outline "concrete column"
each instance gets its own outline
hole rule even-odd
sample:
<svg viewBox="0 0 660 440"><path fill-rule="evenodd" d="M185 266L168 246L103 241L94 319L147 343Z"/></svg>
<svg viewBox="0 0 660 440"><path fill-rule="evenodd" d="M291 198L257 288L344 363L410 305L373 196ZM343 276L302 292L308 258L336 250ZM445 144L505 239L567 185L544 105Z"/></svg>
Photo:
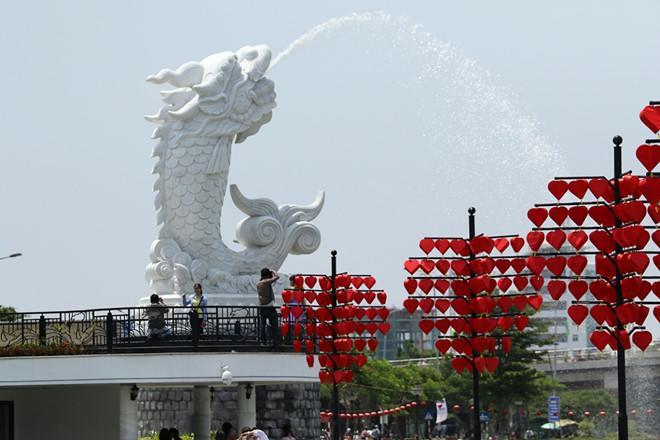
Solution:
<svg viewBox="0 0 660 440"><path fill-rule="evenodd" d="M137 399L131 401L131 391L132 385L121 385L119 393L119 440L137 440L138 435Z"/></svg>
<svg viewBox="0 0 660 440"><path fill-rule="evenodd" d="M244 427L256 427L256 387L252 386L251 395L249 399L246 398L246 384L239 384L237 388L238 414L238 426L236 427L239 432Z"/></svg>
<svg viewBox="0 0 660 440"><path fill-rule="evenodd" d="M193 387L193 428L194 438L197 440L210 440L211 419L210 400L210 391L208 386L196 386Z"/></svg>

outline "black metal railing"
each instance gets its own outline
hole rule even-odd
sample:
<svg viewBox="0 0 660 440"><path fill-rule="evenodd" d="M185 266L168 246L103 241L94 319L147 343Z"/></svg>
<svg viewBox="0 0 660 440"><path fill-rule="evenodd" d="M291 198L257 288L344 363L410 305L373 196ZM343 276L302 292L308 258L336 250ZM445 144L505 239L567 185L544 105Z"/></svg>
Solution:
<svg viewBox="0 0 660 440"><path fill-rule="evenodd" d="M193 323L196 318L192 316L190 307L167 306L167 312L162 315L167 331L154 335L150 329L148 307L132 307L26 313L13 313L0 319L0 356L12 356L24 354L64 354L79 353L142 352L208 351L230 351L245 352L288 351L292 349L289 340L276 347L273 345L271 329L266 326L265 335L261 334L261 319L258 306L208 306L200 332Z"/></svg>

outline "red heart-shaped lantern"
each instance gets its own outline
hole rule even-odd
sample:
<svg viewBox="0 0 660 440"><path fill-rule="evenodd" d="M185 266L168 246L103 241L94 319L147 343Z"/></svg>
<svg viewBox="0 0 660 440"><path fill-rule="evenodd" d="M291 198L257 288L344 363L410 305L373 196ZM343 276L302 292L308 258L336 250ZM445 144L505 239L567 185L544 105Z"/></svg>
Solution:
<svg viewBox="0 0 660 440"><path fill-rule="evenodd" d="M615 225L615 218L612 212L608 206L604 205L597 205L589 207L588 211L589 215L595 222L604 227L611 227Z"/></svg>
<svg viewBox="0 0 660 440"><path fill-rule="evenodd" d="M573 195L579 199L583 199L588 189L588 182L583 179L577 179L571 181L568 185L568 189Z"/></svg>
<svg viewBox="0 0 660 440"><path fill-rule="evenodd" d="M611 237L606 231L600 230L595 230L589 234L589 239L594 246L599 250L604 253L609 254L615 250L615 245L614 241Z"/></svg>
<svg viewBox="0 0 660 440"><path fill-rule="evenodd" d="M568 182L561 180L553 180L548 183L547 188L557 200L560 200L563 196L568 190Z"/></svg>
<svg viewBox="0 0 660 440"><path fill-rule="evenodd" d="M548 211L544 208L533 208L529 209L527 215L530 220L537 227L541 227L543 223L544 223L548 216Z"/></svg>
<svg viewBox="0 0 660 440"><path fill-rule="evenodd" d="M498 252L502 253L508 248L509 244L510 244L508 239L506 238L498 238L494 240L494 245Z"/></svg>
<svg viewBox="0 0 660 440"><path fill-rule="evenodd" d="M649 331L643 330L645 331L636 331L632 336L633 343L643 351L645 351L652 341L652 335Z"/></svg>
<svg viewBox="0 0 660 440"><path fill-rule="evenodd" d="M408 260L404 262L404 267L412 276L419 269L420 265L420 261L416 260ZM326 290L328 289L323 289Z"/></svg>
<svg viewBox="0 0 660 440"><path fill-rule="evenodd" d="M404 286L406 290L409 294L413 294L416 290L418 286L418 284L417 280L409 278L405 281L404 282Z"/></svg>
<svg viewBox="0 0 660 440"><path fill-rule="evenodd" d="M581 275L587 264L587 257L580 255L576 255L568 258L567 265L571 271L572 271L577 275Z"/></svg>
<svg viewBox="0 0 660 440"><path fill-rule="evenodd" d="M546 240L551 246L557 250L560 250L561 247L566 240L566 235L564 231L560 229L556 229L546 234Z"/></svg>
<svg viewBox="0 0 660 440"><path fill-rule="evenodd" d="M639 115L641 121L656 135L660 130L660 107L657 107L648 105L642 109Z"/></svg>
<svg viewBox="0 0 660 440"><path fill-rule="evenodd" d="M472 372L473 368L469 360L465 358L461 357L457 357L452 359L451 363L452 369L453 367L455 371L460 374L461 373L465 370Z"/></svg>
<svg viewBox="0 0 660 440"><path fill-rule="evenodd" d="M538 231L532 231L527 234L527 242L531 250L535 252L539 250L544 240L545 236L544 232Z"/></svg>
<svg viewBox="0 0 660 440"><path fill-rule="evenodd" d="M435 326L433 322L429 319L421 319L419 322L419 327L425 335L428 335Z"/></svg>
<svg viewBox="0 0 660 440"><path fill-rule="evenodd" d="M510 278L500 278L497 282L497 286L500 290L502 293L506 293L512 284L512 282Z"/></svg>
<svg viewBox="0 0 660 440"><path fill-rule="evenodd" d="M548 282L547 289L551 297L556 301L560 299L566 289L566 282L559 280L552 280Z"/></svg>
<svg viewBox="0 0 660 440"><path fill-rule="evenodd" d="M589 180L588 185L589 189L596 198L601 198L607 201L613 201L614 197L614 191L612 186L609 181L603 178L597 178Z"/></svg>
<svg viewBox="0 0 660 440"><path fill-rule="evenodd" d="M550 217L557 226L561 226L568 216L568 209L563 206L557 206L549 209L548 213Z"/></svg>
<svg viewBox="0 0 660 440"><path fill-rule="evenodd" d="M519 315L514 318L514 324L518 330L522 332L527 326L529 322L529 318L523 315Z"/></svg>
<svg viewBox="0 0 660 440"><path fill-rule="evenodd" d="M436 249L442 254L444 255L449 248L450 248L450 244L449 240L445 239L436 239L434 244Z"/></svg>
<svg viewBox="0 0 660 440"><path fill-rule="evenodd" d="M568 289L575 298L577 301L586 293L588 289L588 285L585 281L581 280L571 280L568 285Z"/></svg>
<svg viewBox="0 0 660 440"><path fill-rule="evenodd" d="M563 272L566 266L567 261L565 257L561 256L557 256L546 259L546 266L549 271L556 276L560 276Z"/></svg>
<svg viewBox="0 0 660 440"><path fill-rule="evenodd" d="M588 214L588 207L581 205L577 206L569 207L568 214L569 217L576 225L581 226L584 222Z"/></svg>
<svg viewBox="0 0 660 440"><path fill-rule="evenodd" d="M451 319L437 319L435 322L435 328L444 334L449 330L450 324Z"/></svg>
<svg viewBox="0 0 660 440"><path fill-rule="evenodd" d="M451 341L447 339L438 339L435 344L436 347L439 352L446 355L447 351L451 348Z"/></svg>
<svg viewBox="0 0 660 440"><path fill-rule="evenodd" d="M420 240L419 245L420 249L426 254L428 255L435 247L435 240L429 238L425 238L425 239Z"/></svg>
<svg viewBox="0 0 660 440"><path fill-rule="evenodd" d="M582 305L572 305L568 308L567 312L569 316L573 321L576 325L580 325L584 321L588 315L589 310L586 306Z"/></svg>
<svg viewBox="0 0 660 440"><path fill-rule="evenodd" d="M516 253L521 250L525 243L524 239L520 237L515 237L510 240L511 247Z"/></svg>
<svg viewBox="0 0 660 440"><path fill-rule="evenodd" d="M592 332L590 336L590 340L595 347L601 352L610 342L611 336L608 332L604 331L597 331Z"/></svg>

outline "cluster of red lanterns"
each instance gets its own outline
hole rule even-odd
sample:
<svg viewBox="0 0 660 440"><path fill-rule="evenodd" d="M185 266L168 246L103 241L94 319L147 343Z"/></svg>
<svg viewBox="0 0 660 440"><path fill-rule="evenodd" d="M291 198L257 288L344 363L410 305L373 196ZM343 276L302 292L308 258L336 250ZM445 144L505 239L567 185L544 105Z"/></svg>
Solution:
<svg viewBox="0 0 660 440"><path fill-rule="evenodd" d="M643 302L651 292L660 298L660 283L645 275L652 261L656 268L660 268L660 256L656 251L651 258L647 249L648 244L660 245L660 230L656 230L660 217L660 179L654 176L653 171L660 160L660 145L645 144L638 147L636 155L648 172L647 176L623 175L615 181L600 177L588 178L555 179L547 185L556 202L536 206L528 211L528 217L536 228L528 234L528 242L535 253L546 242L549 250L539 255L539 264L551 273L553 279L548 282L547 289L554 300L559 300L568 291L575 300L568 310L568 316L579 326L589 315L599 326L590 336L591 341L600 351L609 346L615 351L619 345L624 349L629 349L632 343L644 351L652 341L652 333L641 327L651 310ZM584 277L583 273L588 263L588 256L592 256L597 277ZM652 309L656 319L660 322L660 305ZM596 301L582 301L589 291ZM589 241L596 251L582 250ZM564 226L568 218L576 226ZM543 227L550 221L556 226ZM621 290L621 296L617 298L617 288Z"/></svg>
<svg viewBox="0 0 660 440"><path fill-rule="evenodd" d="M334 277L323 275L297 275L294 279L294 286L282 291L282 297L285 304L281 308L282 317L281 330L283 335L292 334L294 350L298 352L305 351L308 365L313 366L316 353L320 367L319 376L321 383L331 383L351 382L354 376L351 366L363 367L368 362L364 350L375 351L378 344L375 333L387 334L391 325L386 321L390 313L385 304L388 295L383 291L372 289L377 281L370 275L361 276L345 274L339 274Z"/></svg>
<svg viewBox="0 0 660 440"><path fill-rule="evenodd" d="M511 330L523 331L529 323L528 315L539 309L544 300L539 292L544 285L541 264L537 257L518 255L525 245L525 240L520 237L490 237L481 235L471 239L457 238L423 238L418 245L426 256L407 259L404 263L404 269L410 274L403 284L409 296L402 304L411 315L419 309L424 313L418 327L427 335L435 328L444 335L434 343L438 351L444 355L451 351L455 354L451 364L458 373L476 368L479 373L496 371L500 359L494 355L498 347L507 354L511 348L511 337L506 335ZM500 331L504 334L496 337L494 333ZM506 255L508 248L515 254ZM453 332L456 336L448 336L448 332Z"/></svg>
<svg viewBox="0 0 660 440"><path fill-rule="evenodd" d="M340 412L339 417L343 419L362 419L376 417L393 414L413 408L418 406L418 402L413 401L399 406L387 409L380 409L375 411L353 412ZM320 415L322 419L332 417L333 413L330 411L321 411Z"/></svg>

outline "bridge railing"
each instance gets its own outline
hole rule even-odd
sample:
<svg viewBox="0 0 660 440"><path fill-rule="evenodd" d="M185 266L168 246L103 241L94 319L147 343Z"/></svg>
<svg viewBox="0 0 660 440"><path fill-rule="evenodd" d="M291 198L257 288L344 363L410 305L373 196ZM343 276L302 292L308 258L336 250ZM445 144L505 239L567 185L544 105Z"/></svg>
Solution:
<svg viewBox="0 0 660 440"><path fill-rule="evenodd" d="M208 350L219 351L270 351L274 349L270 329L266 328L265 335L261 334L261 319L258 306L207 306L202 327L196 326L189 307L166 306L167 312L162 315L168 335L150 336L148 307L131 307L21 313L13 313L0 317L0 356L90 353L115 352L146 352ZM290 344L276 347L278 351L292 349Z"/></svg>
<svg viewBox="0 0 660 440"><path fill-rule="evenodd" d="M587 361L608 359L617 357L617 352L608 348L601 351L594 347L588 347L590 348L547 350L542 350L544 357L561 362L569 363ZM626 356L631 358L643 356L647 356L652 353L660 352L660 345L657 340L649 346L645 352L634 347L626 351Z"/></svg>

